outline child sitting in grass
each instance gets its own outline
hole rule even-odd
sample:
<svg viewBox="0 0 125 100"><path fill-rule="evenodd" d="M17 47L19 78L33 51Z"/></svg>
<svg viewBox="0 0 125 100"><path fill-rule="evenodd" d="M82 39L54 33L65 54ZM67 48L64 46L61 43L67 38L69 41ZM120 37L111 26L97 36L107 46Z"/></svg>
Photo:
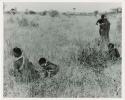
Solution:
<svg viewBox="0 0 125 100"><path fill-rule="evenodd" d="M113 60L118 60L116 59L120 58L120 56L119 52L117 48L114 48L114 44L113 43L109 43L108 46L108 54L110 59Z"/></svg>
<svg viewBox="0 0 125 100"><path fill-rule="evenodd" d="M38 72L39 71L36 71L33 64L32 65L32 61L31 63L27 57L26 57L21 49L17 47L13 48L12 52L14 57L13 66L14 67L13 70L13 74L17 82L18 81L28 83L38 79L40 76Z"/></svg>
<svg viewBox="0 0 125 100"><path fill-rule="evenodd" d="M57 66L57 65L52 63L48 61L44 58L40 58L38 62L41 67L42 67L44 74L45 77L52 77L57 74L57 73L59 70L59 66Z"/></svg>

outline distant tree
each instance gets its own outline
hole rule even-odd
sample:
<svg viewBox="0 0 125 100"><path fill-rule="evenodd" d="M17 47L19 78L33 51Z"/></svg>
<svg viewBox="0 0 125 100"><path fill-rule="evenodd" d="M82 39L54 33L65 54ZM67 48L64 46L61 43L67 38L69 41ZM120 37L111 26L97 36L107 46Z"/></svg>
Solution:
<svg viewBox="0 0 125 100"><path fill-rule="evenodd" d="M122 8L116 8L116 12L119 13L123 12L122 11Z"/></svg>
<svg viewBox="0 0 125 100"><path fill-rule="evenodd" d="M15 15L17 12L17 8L11 8L10 13L10 14Z"/></svg>
<svg viewBox="0 0 125 100"><path fill-rule="evenodd" d="M59 16L59 12L56 10L51 10L50 12L49 10L49 14L51 17L55 17Z"/></svg>
<svg viewBox="0 0 125 100"><path fill-rule="evenodd" d="M115 9L111 9L113 13L121 13L122 12L122 8L113 8Z"/></svg>
<svg viewBox="0 0 125 100"><path fill-rule="evenodd" d="M76 8L73 8L73 10L76 10Z"/></svg>
<svg viewBox="0 0 125 100"><path fill-rule="evenodd" d="M47 15L47 11L46 10L42 12L40 12L40 15L44 16Z"/></svg>
<svg viewBox="0 0 125 100"><path fill-rule="evenodd" d="M36 12L31 10L30 9L29 14L36 14Z"/></svg>
<svg viewBox="0 0 125 100"><path fill-rule="evenodd" d="M76 10L76 9L77 8L73 8L74 14Z"/></svg>
<svg viewBox="0 0 125 100"><path fill-rule="evenodd" d="M118 8L118 12L121 13L122 13L122 8Z"/></svg>

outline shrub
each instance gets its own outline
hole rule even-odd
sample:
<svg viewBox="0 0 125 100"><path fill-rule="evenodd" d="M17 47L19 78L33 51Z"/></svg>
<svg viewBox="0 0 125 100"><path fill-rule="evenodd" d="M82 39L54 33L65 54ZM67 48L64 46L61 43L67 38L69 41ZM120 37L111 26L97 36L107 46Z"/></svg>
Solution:
<svg viewBox="0 0 125 100"><path fill-rule="evenodd" d="M65 12L64 12L61 14L68 17L72 17L71 16L69 13Z"/></svg>
<svg viewBox="0 0 125 100"><path fill-rule="evenodd" d="M52 17L57 17L59 14L59 12L55 10L53 10L49 12L49 15Z"/></svg>
<svg viewBox="0 0 125 100"><path fill-rule="evenodd" d="M31 10L30 12L29 10L29 14L36 14L36 12Z"/></svg>
<svg viewBox="0 0 125 100"><path fill-rule="evenodd" d="M39 14L42 16L43 16L47 15L47 11L44 11Z"/></svg>

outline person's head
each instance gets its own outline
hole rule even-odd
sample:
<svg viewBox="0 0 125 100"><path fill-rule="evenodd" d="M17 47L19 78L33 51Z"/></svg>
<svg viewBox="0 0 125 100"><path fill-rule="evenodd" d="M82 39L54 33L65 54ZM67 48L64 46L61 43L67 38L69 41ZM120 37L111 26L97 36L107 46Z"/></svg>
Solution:
<svg viewBox="0 0 125 100"><path fill-rule="evenodd" d="M101 17L103 20L105 18L105 14L102 14Z"/></svg>
<svg viewBox="0 0 125 100"><path fill-rule="evenodd" d="M114 48L114 44L113 43L109 43L108 46L109 51L110 50Z"/></svg>
<svg viewBox="0 0 125 100"><path fill-rule="evenodd" d="M38 62L40 66L41 65L46 64L46 58L40 58Z"/></svg>
<svg viewBox="0 0 125 100"><path fill-rule="evenodd" d="M20 48L16 47L12 49L14 50L12 51L15 58L16 56L17 58L21 56L22 54L22 50Z"/></svg>

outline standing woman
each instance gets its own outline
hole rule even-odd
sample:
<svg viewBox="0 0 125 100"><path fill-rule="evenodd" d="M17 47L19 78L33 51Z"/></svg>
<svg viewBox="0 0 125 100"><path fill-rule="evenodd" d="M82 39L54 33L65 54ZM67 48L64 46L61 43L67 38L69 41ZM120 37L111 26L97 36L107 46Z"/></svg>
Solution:
<svg viewBox="0 0 125 100"><path fill-rule="evenodd" d="M110 23L104 14L102 14L100 19L96 22L96 24L97 26L99 22L100 27L99 32L101 38L102 44L103 44L107 45L109 42L109 35L110 27Z"/></svg>

